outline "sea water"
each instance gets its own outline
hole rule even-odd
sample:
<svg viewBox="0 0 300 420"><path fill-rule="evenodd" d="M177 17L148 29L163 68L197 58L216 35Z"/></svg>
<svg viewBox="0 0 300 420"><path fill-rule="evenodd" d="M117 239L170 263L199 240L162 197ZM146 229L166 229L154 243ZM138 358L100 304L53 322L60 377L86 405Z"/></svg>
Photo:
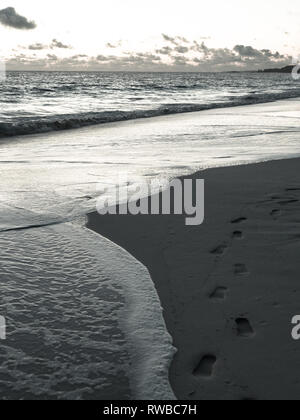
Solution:
<svg viewBox="0 0 300 420"><path fill-rule="evenodd" d="M185 112L267 102L282 99L298 97L300 93L300 81L295 81L291 74L269 73L144 73L76 72L8 72L5 81L0 81L0 136L10 136L81 127L94 124Z"/></svg>

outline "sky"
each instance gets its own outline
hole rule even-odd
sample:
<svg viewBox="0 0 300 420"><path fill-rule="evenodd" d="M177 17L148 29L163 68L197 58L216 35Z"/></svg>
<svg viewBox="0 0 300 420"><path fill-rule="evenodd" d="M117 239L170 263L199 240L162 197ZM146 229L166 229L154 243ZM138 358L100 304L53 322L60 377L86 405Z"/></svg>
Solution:
<svg viewBox="0 0 300 420"><path fill-rule="evenodd" d="M8 69L21 70L110 70L147 71L205 71L254 70L271 67L280 67L291 64L292 58L300 55L300 4L299 0L210 0L149 0L86 0L82 2L74 2L63 0L0 0L0 59L5 61Z"/></svg>

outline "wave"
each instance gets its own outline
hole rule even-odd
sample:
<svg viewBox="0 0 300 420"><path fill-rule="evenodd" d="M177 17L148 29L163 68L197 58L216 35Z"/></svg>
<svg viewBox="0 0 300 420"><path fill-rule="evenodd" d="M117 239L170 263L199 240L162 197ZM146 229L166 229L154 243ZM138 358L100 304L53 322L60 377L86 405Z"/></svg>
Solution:
<svg viewBox="0 0 300 420"><path fill-rule="evenodd" d="M16 335L16 342L10 340L0 357L2 369L7 378L5 389L1 389L1 397L10 395L19 399L19 395L32 396L36 399L83 399L94 396L101 399L107 399L109 393L116 390L129 393L133 400L175 400L168 378L169 367L176 351L172 343L172 339L166 328L161 304L148 270L129 253L107 239L88 229L78 221L54 220L51 215L41 215L1 203L0 227L12 227L1 234L0 245L2 250L0 262L4 269L6 284L2 291L3 295L11 297L6 306L13 307L12 323L20 331L30 332L26 341ZM28 348L28 339L32 345L39 344L38 362L29 356L28 364L21 363L22 352ZM48 277L46 266L50 251L52 258L51 274L58 286L42 287ZM44 375L28 375L28 370L35 370L37 363L48 372ZM15 374L21 377L27 376L27 380L17 384L11 374L10 366L15 366ZM72 348L72 363L66 362L66 356ZM80 260L79 268L71 262ZM67 386L63 389L60 385L67 382ZM28 278L33 280L28 288ZM47 241L47 249L42 245ZM14 254L9 251L13 246ZM78 293L69 293L76 289ZM22 299L17 298L21 292Z"/></svg>
<svg viewBox="0 0 300 420"><path fill-rule="evenodd" d="M177 351L173 345L173 340L167 330L163 315L163 309L148 270L128 252L114 243L90 230L85 230L85 234L90 233L87 244L89 250L91 247L91 242L94 238L93 252L96 256L96 261L101 261L103 271L107 273L109 278L118 278L118 284L122 289L126 304L121 311L120 324L129 342L128 349L132 362L129 371L130 382L134 399L141 400L175 400L176 398L169 382L169 369L174 356ZM84 243L83 231L78 228L76 233L81 235L80 243ZM74 239L74 228L72 227L72 234ZM111 263L113 257L116 261Z"/></svg>
<svg viewBox="0 0 300 420"><path fill-rule="evenodd" d="M206 110L224 108L247 105L272 102L279 100L295 98L300 97L300 89L290 91L265 94L249 95L227 98L227 101L196 104L194 103L182 103L164 104L154 109L124 111L118 110L112 111L92 112L73 114L54 115L45 117L27 117L11 122L0 122L0 138L42 133L72 129L107 123L145 118L182 113L195 112Z"/></svg>

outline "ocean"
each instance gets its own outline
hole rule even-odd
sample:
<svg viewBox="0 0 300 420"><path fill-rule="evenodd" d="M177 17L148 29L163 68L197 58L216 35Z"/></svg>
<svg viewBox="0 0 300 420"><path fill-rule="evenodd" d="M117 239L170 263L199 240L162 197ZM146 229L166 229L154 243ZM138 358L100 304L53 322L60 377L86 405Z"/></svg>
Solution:
<svg viewBox="0 0 300 420"><path fill-rule="evenodd" d="M165 325L159 299L147 269L121 248L85 228L85 214L95 210L97 197L109 196L112 186L119 182L121 174L132 185L138 186L141 180L167 179L212 167L236 165L300 156L299 96L300 85L287 74L213 74L51 73L17 72L8 74L7 81L0 83L0 177L0 257L1 275L0 314L7 320L7 339L0 342L0 399L90 399L174 398L168 379L168 369L175 351Z"/></svg>
<svg viewBox="0 0 300 420"><path fill-rule="evenodd" d="M25 72L8 72L5 83L0 83L0 137L82 127L88 125L162 115L267 102L282 99L298 97L300 93L300 85L288 74L234 73L104 73Z"/></svg>

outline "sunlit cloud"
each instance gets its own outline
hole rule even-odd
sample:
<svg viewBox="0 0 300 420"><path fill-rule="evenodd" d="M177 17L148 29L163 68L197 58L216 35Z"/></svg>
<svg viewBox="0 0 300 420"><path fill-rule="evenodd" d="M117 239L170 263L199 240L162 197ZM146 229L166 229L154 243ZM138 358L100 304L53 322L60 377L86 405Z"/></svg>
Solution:
<svg viewBox="0 0 300 420"><path fill-rule="evenodd" d="M15 69L35 69L60 70L123 71L201 71L254 71L274 67L283 67L290 64L292 59L289 55L274 52L269 49L257 49L249 45L238 44L232 48L211 48L202 39L196 40L189 40L184 37L162 34L161 47L147 51L122 51L121 44L106 43L106 48L111 50L112 54L103 52L96 55L88 55L81 52L71 53L72 47L56 39L47 44L38 43L30 45L24 49L36 54L25 54L24 50L7 61L8 68Z"/></svg>

